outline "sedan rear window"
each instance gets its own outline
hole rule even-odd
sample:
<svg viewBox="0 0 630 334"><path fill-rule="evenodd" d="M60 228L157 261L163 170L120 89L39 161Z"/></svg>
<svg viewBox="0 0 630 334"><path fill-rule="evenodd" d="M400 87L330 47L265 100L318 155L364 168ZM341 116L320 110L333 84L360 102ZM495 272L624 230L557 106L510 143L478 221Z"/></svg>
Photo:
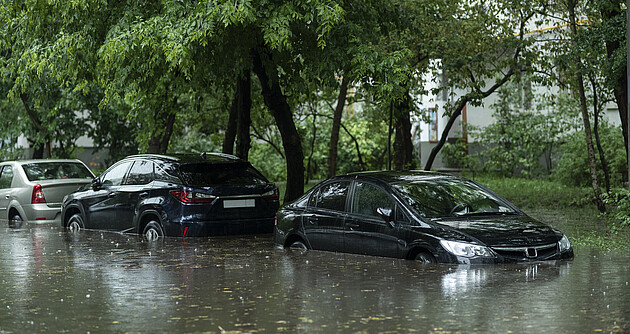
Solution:
<svg viewBox="0 0 630 334"><path fill-rule="evenodd" d="M40 163L31 163L22 165L29 181L60 179L81 178L92 179L94 176L83 164L74 162L44 162Z"/></svg>
<svg viewBox="0 0 630 334"><path fill-rule="evenodd" d="M180 166L180 173L183 181L186 185L191 186L205 187L223 185L264 185L269 182L253 167L248 163L231 163L223 164L201 163L195 163L191 164L184 164Z"/></svg>

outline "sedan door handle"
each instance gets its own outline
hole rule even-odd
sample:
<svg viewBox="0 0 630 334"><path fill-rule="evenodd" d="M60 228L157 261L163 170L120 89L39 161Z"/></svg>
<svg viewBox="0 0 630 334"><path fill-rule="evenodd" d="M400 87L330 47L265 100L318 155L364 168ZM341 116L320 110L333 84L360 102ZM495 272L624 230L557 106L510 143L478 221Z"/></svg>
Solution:
<svg viewBox="0 0 630 334"><path fill-rule="evenodd" d="M108 198L112 198L116 196L117 194L116 192L112 192L108 194Z"/></svg>
<svg viewBox="0 0 630 334"><path fill-rule="evenodd" d="M139 197L142 199L146 199L149 195L149 193L147 192L143 192L139 194Z"/></svg>
<svg viewBox="0 0 630 334"><path fill-rule="evenodd" d="M354 223L347 223L346 225L350 228L352 229L353 228L357 228L361 225Z"/></svg>

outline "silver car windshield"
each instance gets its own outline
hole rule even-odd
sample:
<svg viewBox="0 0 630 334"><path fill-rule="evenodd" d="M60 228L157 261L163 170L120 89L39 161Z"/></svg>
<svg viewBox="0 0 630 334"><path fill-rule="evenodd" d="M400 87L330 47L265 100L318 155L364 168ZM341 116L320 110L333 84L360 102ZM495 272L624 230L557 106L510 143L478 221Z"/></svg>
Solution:
<svg viewBox="0 0 630 334"><path fill-rule="evenodd" d="M428 218L435 218L458 217L469 215L498 214L516 214L517 212L506 202L471 181L449 178L434 178L432 179L412 181L394 184L393 187L398 191L402 198L422 216Z"/></svg>
<svg viewBox="0 0 630 334"><path fill-rule="evenodd" d="M74 162L43 162L41 163L32 163L21 165L29 180L30 181L77 178L86 179L91 179L94 177L90 171L82 164Z"/></svg>

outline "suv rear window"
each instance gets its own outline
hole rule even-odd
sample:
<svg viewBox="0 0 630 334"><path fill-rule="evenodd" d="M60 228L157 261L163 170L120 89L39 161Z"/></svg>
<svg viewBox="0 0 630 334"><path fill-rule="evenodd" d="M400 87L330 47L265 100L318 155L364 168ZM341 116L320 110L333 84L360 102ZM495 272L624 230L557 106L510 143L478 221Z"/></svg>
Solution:
<svg viewBox="0 0 630 334"><path fill-rule="evenodd" d="M86 178L91 179L94 177L90 171L81 163L69 162L44 162L42 163L31 163L22 165L29 181L76 178Z"/></svg>
<svg viewBox="0 0 630 334"><path fill-rule="evenodd" d="M197 186L202 187L224 185L263 185L269 182L252 166L248 163L229 163L223 164L201 163L194 163L192 164L184 164L180 166L180 172L183 182L189 186Z"/></svg>

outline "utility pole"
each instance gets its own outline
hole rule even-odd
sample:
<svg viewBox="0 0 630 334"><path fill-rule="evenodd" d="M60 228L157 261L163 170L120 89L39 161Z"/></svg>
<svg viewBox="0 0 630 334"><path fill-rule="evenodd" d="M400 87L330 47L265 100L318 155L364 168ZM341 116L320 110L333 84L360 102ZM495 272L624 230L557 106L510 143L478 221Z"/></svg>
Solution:
<svg viewBox="0 0 630 334"><path fill-rule="evenodd" d="M626 21L627 27L626 31L627 47L627 82L630 82L630 0L626 0L626 14L627 19ZM628 186L630 191L630 145L628 145L627 160L628 158ZM627 101L630 102L630 85L627 85ZM627 128L628 134L627 132L628 137L626 138L630 138L630 125ZM627 107L627 112L630 120L630 107Z"/></svg>

